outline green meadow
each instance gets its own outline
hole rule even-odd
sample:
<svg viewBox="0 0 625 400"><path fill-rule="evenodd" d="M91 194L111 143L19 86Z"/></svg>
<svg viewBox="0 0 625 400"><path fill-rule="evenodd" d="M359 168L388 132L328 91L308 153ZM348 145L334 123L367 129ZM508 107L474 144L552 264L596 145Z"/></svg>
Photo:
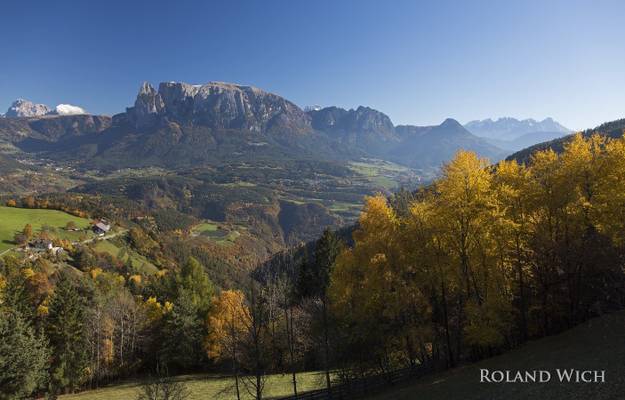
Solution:
<svg viewBox="0 0 625 400"><path fill-rule="evenodd" d="M4 251L14 246L13 242L15 233L22 230L26 224L31 224L34 233L41 231L42 227L46 226L56 230L55 235L59 237L73 240L77 240L80 235L78 232L69 232L64 229L68 222L73 221L78 228L85 228L89 226L89 220L84 218L76 217L61 211L44 209L28 209L0 206L0 252Z"/></svg>

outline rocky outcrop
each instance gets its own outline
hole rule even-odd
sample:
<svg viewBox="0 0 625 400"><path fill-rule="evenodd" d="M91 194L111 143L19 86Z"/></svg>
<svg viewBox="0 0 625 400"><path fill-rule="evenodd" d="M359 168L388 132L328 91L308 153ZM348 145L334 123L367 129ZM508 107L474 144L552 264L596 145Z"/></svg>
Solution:
<svg viewBox="0 0 625 400"><path fill-rule="evenodd" d="M220 130L240 130L257 133L287 130L292 133L303 133L311 130L309 118L299 107L283 98L254 87L218 82L212 82L202 85L193 85L177 82L166 82L159 85L158 92L148 83L144 83L141 87L134 106L127 109L127 120L139 128L147 127L166 120L184 124L197 124Z"/></svg>
<svg viewBox="0 0 625 400"><path fill-rule="evenodd" d="M4 116L9 118L32 117L36 117L43 116L51 112L51 109L47 106L43 104L36 104L24 99L19 99L12 103Z"/></svg>
<svg viewBox="0 0 625 400"><path fill-rule="evenodd" d="M164 110L164 104L160 95L149 83L144 82L141 87L137 96L134 107L127 109L127 114L138 127L152 125L156 119Z"/></svg>

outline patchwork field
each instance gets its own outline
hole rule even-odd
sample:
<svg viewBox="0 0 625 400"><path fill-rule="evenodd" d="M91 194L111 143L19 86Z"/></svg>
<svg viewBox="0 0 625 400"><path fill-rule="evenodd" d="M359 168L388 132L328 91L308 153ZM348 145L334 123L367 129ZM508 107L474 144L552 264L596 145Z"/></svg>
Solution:
<svg viewBox="0 0 625 400"><path fill-rule="evenodd" d="M40 231L42 227L46 226L54 230L54 234L61 238L77 240L80 235L80 232L69 232L64 229L68 222L74 222L78 228L85 228L89 226L89 220L84 218L77 217L57 210L33 209L28 209L0 206L0 252L4 251L14 246L13 240L15 233L22 230L26 224L31 224L34 233Z"/></svg>
<svg viewBox="0 0 625 400"><path fill-rule="evenodd" d="M177 377L180 382L184 382L190 393L188 400L223 400L236 398L233 391L228 389L233 385L232 379L214 375L190 375ZM140 382L135 381L71 395L59 396L63 400L106 400L115 399L134 400L140 391ZM289 395L292 391L291 375L272 375L267 378L264 394L267 398ZM316 372L298 373L298 391L310 391L323 386L323 374ZM242 386L242 399L248 400L253 398Z"/></svg>
<svg viewBox="0 0 625 400"><path fill-rule="evenodd" d="M387 161L372 159L367 159L361 161L348 163L349 168L353 171L363 176L369 181L371 185L380 189L390 190L395 189L403 185L411 186L420 180L412 169Z"/></svg>

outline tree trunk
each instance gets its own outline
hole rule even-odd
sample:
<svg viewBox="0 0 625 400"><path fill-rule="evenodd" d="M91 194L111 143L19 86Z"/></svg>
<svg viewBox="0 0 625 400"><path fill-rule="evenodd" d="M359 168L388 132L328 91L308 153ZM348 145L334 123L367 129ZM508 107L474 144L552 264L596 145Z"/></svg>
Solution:
<svg viewBox="0 0 625 400"><path fill-rule="evenodd" d="M292 375L293 392L295 397L298 395L297 390L297 385L295 364L294 353L293 323L292 316L292 309L291 312L291 318L289 318L289 309L285 307L284 311L285 313L285 319L287 338L287 343L289 348L290 356L290 360Z"/></svg>
<svg viewBox="0 0 625 400"><path fill-rule="evenodd" d="M525 285L523 273L521 258L520 241L517 235L516 242L516 246L517 270L519 282L519 296L521 316L521 337L522 341L526 341L528 336L527 313L527 308L525 294Z"/></svg>
<svg viewBox="0 0 625 400"><path fill-rule="evenodd" d="M441 281L441 290L443 310L444 321L446 341L447 351L447 356L448 368L454 367L454 361L452 349L451 344L451 340L449 328L449 323L447 303L446 292L445 286L443 281Z"/></svg>
<svg viewBox="0 0 625 400"><path fill-rule="evenodd" d="M328 327L327 308L326 304L327 300L324 295L324 297L322 300L323 322L324 336L325 363L326 385L329 397L331 398L331 382L329 368L329 348Z"/></svg>

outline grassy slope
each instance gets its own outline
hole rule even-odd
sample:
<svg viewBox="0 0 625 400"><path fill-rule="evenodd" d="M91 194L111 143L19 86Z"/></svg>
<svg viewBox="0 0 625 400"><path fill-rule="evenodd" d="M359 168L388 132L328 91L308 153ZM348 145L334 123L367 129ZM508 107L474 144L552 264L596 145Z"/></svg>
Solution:
<svg viewBox="0 0 625 400"><path fill-rule="evenodd" d="M26 224L31 224L33 228L33 232L39 231L44 224L59 229L57 233L59 237L66 237L72 239L80 234L73 232L65 232L62 228L66 226L67 222L72 221L76 223L77 227L82 228L89 226L89 220L73 216L63 212L54 210L34 209L25 209L0 206L0 251L3 251L14 246L13 239L16 232L22 230Z"/></svg>
<svg viewBox="0 0 625 400"><path fill-rule="evenodd" d="M514 400L537 399L562 400L596 400L621 399L625 398L625 311L594 319L562 334L535 341L502 355L474 364L431 376L371 397L370 400L406 400L413 399L436 400L484 400ZM552 372L552 381L546 384L520 383L498 384L479 384L479 368L510 370L522 370L545 369ZM588 370L605 370L606 380L605 384L565 383L557 382L556 368L564 369L573 368Z"/></svg>
<svg viewBox="0 0 625 400"><path fill-rule="evenodd" d="M207 399L216 400L222 400L236 398L232 392L219 393L231 385L232 379L206 375L192 375L178 377L179 381L185 382L191 394L188 400L203 400ZM88 391L73 395L59 396L63 400L98 400L121 399L135 399L139 390L139 385L136 381L124 384ZM265 391L263 396L272 397L290 395L292 388L291 375L273 375L268 378ZM321 387L323 376L318 373L303 373L298 375L298 390L307 391ZM252 397L244 394L242 399L252 399Z"/></svg>

